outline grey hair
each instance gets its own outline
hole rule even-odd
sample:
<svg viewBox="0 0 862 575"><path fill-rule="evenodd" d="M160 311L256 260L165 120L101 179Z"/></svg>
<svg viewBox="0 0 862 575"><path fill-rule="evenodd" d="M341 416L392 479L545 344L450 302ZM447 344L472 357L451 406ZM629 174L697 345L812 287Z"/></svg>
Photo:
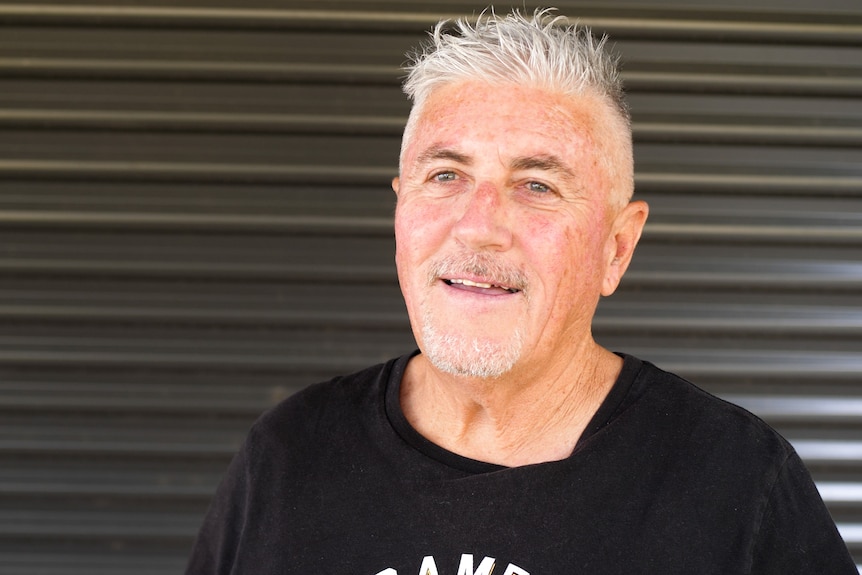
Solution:
<svg viewBox="0 0 862 575"><path fill-rule="evenodd" d="M567 17L555 15L553 9L537 9L531 16L515 11L500 17L490 8L479 15L472 23L466 19L439 22L429 34L429 40L409 57L403 89L413 103L402 141L402 156L413 134L418 117L427 98L438 87L466 80L477 80L492 83L511 83L539 88L572 96L579 96L589 92L603 98L620 121L619 127L630 148L631 120L618 67L619 59L606 48L607 37L596 38L587 27L576 24L569 26ZM617 167L611 164L610 169L615 172Z"/></svg>
<svg viewBox="0 0 862 575"><path fill-rule="evenodd" d="M628 123L629 115L618 67L618 58L606 51L607 36L597 39L586 26L561 24L569 22L566 17L554 15L551 9L538 9L530 18L516 10L505 16L498 16L491 10L482 13L473 24L465 19L454 21L457 34L447 30L452 21L440 21L430 33L430 40L410 57L412 61L406 66L407 76L402 89L419 108L430 93L440 85L459 80L474 79L496 82L508 82L544 88L572 95L579 95L591 88L607 98Z"/></svg>

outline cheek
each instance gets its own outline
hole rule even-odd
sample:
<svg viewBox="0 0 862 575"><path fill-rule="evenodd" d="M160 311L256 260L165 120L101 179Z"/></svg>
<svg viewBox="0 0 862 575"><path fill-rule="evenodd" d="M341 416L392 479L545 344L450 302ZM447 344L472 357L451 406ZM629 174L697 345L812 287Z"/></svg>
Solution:
<svg viewBox="0 0 862 575"><path fill-rule="evenodd" d="M583 291L601 278L604 241L603 231L605 227L601 214L591 212L583 217L563 223L553 221L540 217L535 217L524 222L524 240L529 264L539 273L546 289L556 292L560 290L571 295L572 290Z"/></svg>
<svg viewBox="0 0 862 575"><path fill-rule="evenodd" d="M427 208L417 205L399 205L396 210L395 217L395 230L396 236L399 246L409 246L412 248L423 244L423 239L432 231L428 229L428 223L433 221L433 215Z"/></svg>
<svg viewBox="0 0 862 575"><path fill-rule="evenodd" d="M572 241L571 230L557 222L542 215L525 218L521 223L521 236L524 250L528 253L528 263L533 262L538 263L543 261L547 265L562 258L561 251Z"/></svg>
<svg viewBox="0 0 862 575"><path fill-rule="evenodd" d="M417 279L406 276L415 273L416 269L424 263L437 249L445 235L445 227L444 214L424 204L408 204L396 206L395 221L396 253L396 263L400 280L403 284L408 281Z"/></svg>

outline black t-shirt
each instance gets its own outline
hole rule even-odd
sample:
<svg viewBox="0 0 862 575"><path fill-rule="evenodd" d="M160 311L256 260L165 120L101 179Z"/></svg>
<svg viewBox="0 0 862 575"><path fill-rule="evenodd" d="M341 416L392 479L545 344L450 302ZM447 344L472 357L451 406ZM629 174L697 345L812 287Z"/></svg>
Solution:
<svg viewBox="0 0 862 575"><path fill-rule="evenodd" d="M630 356L624 356L623 371L568 458L559 461L509 468L464 458L429 442L410 426L399 407L399 386L409 355L355 374L310 387L265 413L254 426L220 486L199 535L188 566L188 575L219 574L483 575L638 574L857 574L856 568L804 466L788 443L754 415L707 394L684 380Z"/></svg>

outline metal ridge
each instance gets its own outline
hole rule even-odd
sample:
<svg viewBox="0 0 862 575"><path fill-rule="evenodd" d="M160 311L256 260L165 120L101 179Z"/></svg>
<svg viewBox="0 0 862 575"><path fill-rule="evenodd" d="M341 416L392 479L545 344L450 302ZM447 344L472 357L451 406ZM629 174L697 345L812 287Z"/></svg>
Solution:
<svg viewBox="0 0 862 575"><path fill-rule="evenodd" d="M277 29L312 28L321 30L382 31L404 32L425 30L440 19L476 18L465 10L443 12L438 10L422 12L414 10L389 11L371 10L311 10L244 8L185 8L175 7L5 4L0 7L0 21L16 24L76 24L93 26L176 27L188 28ZM731 18L733 11L689 10L682 14L677 10L654 8L648 14L636 17L619 8L620 16L589 15L589 8L576 22L610 32L616 38L660 38L664 39L707 38L736 41L781 42L850 45L862 45L862 23L851 15L837 14L825 21L799 21L803 13L777 12L757 14L769 20L743 21Z"/></svg>

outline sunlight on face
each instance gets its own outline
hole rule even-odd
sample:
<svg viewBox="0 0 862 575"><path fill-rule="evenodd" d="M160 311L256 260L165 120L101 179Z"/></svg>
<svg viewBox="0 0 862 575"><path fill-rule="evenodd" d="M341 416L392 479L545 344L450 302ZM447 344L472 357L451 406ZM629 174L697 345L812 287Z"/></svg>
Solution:
<svg viewBox="0 0 862 575"><path fill-rule="evenodd" d="M439 88L427 99L402 158L402 172L393 184L398 197L395 219L397 272L416 339L428 360L439 371L460 376L498 378L518 366L533 370L571 354L572 348L592 341L591 322L613 254L612 227L618 208L611 199L616 180L604 160L607 125L601 102L589 96L574 98L531 88L467 82Z"/></svg>

